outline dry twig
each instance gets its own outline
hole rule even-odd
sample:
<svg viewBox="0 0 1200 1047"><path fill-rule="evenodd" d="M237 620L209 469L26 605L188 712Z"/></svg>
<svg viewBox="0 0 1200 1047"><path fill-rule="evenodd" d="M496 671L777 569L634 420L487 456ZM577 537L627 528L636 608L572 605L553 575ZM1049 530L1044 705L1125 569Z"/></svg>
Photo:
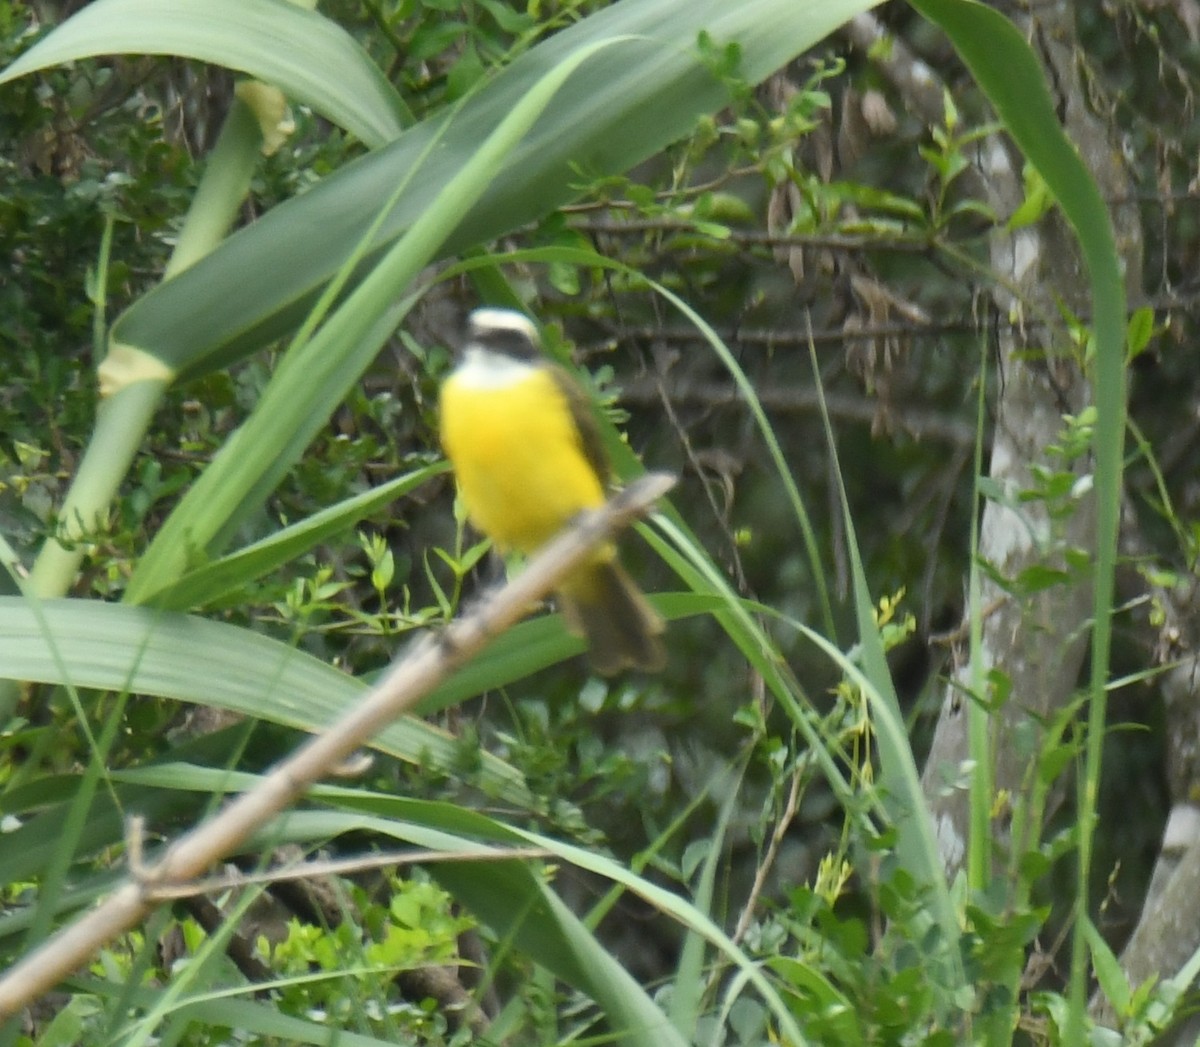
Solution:
<svg viewBox="0 0 1200 1047"><path fill-rule="evenodd" d="M328 773L387 724L411 710L422 697L522 617L590 555L595 547L638 516L675 484L674 476L654 472L638 479L600 508L584 514L530 561L524 571L435 635L431 633L414 643L377 685L334 726L312 738L274 768L255 789L236 797L223 810L175 841L155 864L143 865L97 907L56 934L0 976L0 1018L9 1017L88 962L100 947L144 920L170 891L199 877L216 862L235 851L262 824L297 801L313 783Z"/></svg>

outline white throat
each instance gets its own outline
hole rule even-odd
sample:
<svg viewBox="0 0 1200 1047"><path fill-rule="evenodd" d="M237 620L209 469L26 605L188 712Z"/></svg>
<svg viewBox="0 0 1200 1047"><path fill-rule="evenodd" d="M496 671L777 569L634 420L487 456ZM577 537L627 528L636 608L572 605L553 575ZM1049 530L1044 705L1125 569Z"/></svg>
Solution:
<svg viewBox="0 0 1200 1047"><path fill-rule="evenodd" d="M471 346L466 349L462 362L454 372L454 380L464 387L474 389L500 389L508 387L526 378L536 365L504 354L492 352L477 346Z"/></svg>

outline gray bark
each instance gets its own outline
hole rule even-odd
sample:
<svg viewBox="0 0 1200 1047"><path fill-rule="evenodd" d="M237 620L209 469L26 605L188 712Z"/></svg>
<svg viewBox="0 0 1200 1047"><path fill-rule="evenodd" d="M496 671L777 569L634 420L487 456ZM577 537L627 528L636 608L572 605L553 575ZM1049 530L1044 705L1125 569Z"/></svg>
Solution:
<svg viewBox="0 0 1200 1047"><path fill-rule="evenodd" d="M1085 452L1070 460L1050 449L1062 441L1066 415L1077 415L1090 401L1090 390L1066 331L1057 321L1060 302L1086 317L1088 284L1072 236L1055 210L1034 226L996 233L991 248L995 308L1016 323L1001 325L995 396L995 426L988 472L991 494L983 509L978 549L990 573L983 578L981 602L983 671L1001 671L1010 683L1009 698L989 719L995 788L1021 803L1027 795L1031 762L1041 748L1043 724L1073 699L1086 646L1092 599L1091 576L1077 554L1094 546L1095 521L1090 489L1091 457ZM1057 2L1008 12L1041 54L1067 130L1108 200L1129 201L1129 180L1109 129L1086 105L1087 94L1078 69L1073 5ZM967 759L967 695L971 674L964 641L958 646L922 781L947 871L953 877L965 859L968 830ZM982 193L1001 220L1011 214L1023 198L1022 161L1006 141L997 136L980 147L973 172ZM910 97L925 116L939 91L928 88L928 69L896 48L891 57L895 85L922 84ZM1136 211L1128 203L1113 212L1119 248L1133 280L1140 274L1141 236ZM1052 501L1028 496L1039 488L1038 471L1072 475L1071 493ZM1017 582L1029 569L1063 571L1059 583L1023 595ZM859 43L869 43L869 20L859 19L853 30ZM1013 807L993 826L1002 838ZM1044 323L1022 329L1021 320L1035 317Z"/></svg>

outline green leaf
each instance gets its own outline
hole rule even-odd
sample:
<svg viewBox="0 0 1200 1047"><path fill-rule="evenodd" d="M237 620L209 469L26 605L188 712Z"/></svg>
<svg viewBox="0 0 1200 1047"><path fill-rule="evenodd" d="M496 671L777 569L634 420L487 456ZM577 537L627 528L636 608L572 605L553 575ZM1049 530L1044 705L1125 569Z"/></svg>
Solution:
<svg viewBox="0 0 1200 1047"><path fill-rule="evenodd" d="M1155 333L1154 320L1154 312L1152 306L1143 306L1133 311L1129 319L1126 333L1127 353L1126 363L1131 362L1146 349Z"/></svg>
<svg viewBox="0 0 1200 1047"><path fill-rule="evenodd" d="M218 367L288 334L307 313L314 297L356 247L399 185L410 179L372 244L377 253L396 241L419 217L547 71L598 44L620 42L595 53L507 157L492 170L486 192L478 201L464 202L458 224L436 251L450 256L532 221L580 194L580 187L596 177L623 172L690 132L698 118L729 103L729 87L712 72L696 41L702 29L720 44L736 45L741 77L756 84L873 2L868 0L623 0L569 26L516 59L454 114L437 116L407 131L392 144L354 162L234 235L205 259L140 299L115 322L113 340L147 350L185 378Z"/></svg>
<svg viewBox="0 0 1200 1047"><path fill-rule="evenodd" d="M1096 530L1087 747L1081 794L1078 882L1090 882L1091 836L1097 821L1094 811L1105 734L1107 677L1109 672L1117 535L1121 496L1126 405L1126 383L1124 349L1126 297L1118 252L1107 206L1080 155L1061 129L1041 66L1019 31L996 10L970 0L910 0L913 6L945 31L1005 124L1005 128L1044 181L1077 236L1089 275L1095 344L1092 379L1097 417L1094 433ZM1068 1018L1063 1037L1070 1042L1082 1042L1086 1024L1088 891L1079 890L1076 897Z"/></svg>
<svg viewBox="0 0 1200 1047"><path fill-rule="evenodd" d="M1023 569L1012 583L1012 591L1022 596L1028 596L1054 587L1063 585L1071 580L1071 575L1066 571L1040 563L1035 563Z"/></svg>
<svg viewBox="0 0 1200 1047"><path fill-rule="evenodd" d="M247 629L172 612L75 599L46 600L36 604L19 597L0 597L0 678L149 694L221 708L312 732L329 725L364 695L366 684L303 652ZM451 736L418 720L407 717L388 726L371 743L375 748L410 762L427 763L448 772L459 764L458 742ZM520 773L485 752L480 755L483 787L524 806L530 799Z"/></svg>
<svg viewBox="0 0 1200 1047"><path fill-rule="evenodd" d="M156 594L155 606L168 610L183 610L200 608L221 598L250 582L293 560L316 545L343 532L360 520L370 516L427 481L448 471L448 463L440 462L407 474L323 510L260 541L211 563L184 574L178 581Z"/></svg>
<svg viewBox="0 0 1200 1047"><path fill-rule="evenodd" d="M584 651L584 642L568 633L559 614L540 616L517 624L491 643L486 650L428 695L417 707L417 714L427 716L486 692L504 687ZM718 611L727 605L714 596L696 593L654 594L651 604L668 620Z"/></svg>
<svg viewBox="0 0 1200 1047"><path fill-rule="evenodd" d="M129 784L119 775L109 774L116 788L98 790L92 800L85 826L73 842L76 858L87 858L121 841L128 812L137 811L152 825L174 825L197 818L214 797L239 787L222 767L245 742L246 724L239 724L210 734L188 739L173 747L162 763L127 772ZM5 814L17 816L23 824L5 834L5 847L0 850L0 883L24 882L44 873L65 833L73 802L81 788L81 776L63 774L6 790L1 807ZM106 865L91 874L77 867L71 887L62 894L57 909L88 904L109 888L118 874ZM256 754L266 761L284 755L289 732L258 727L255 732ZM0 915L0 938L24 931L32 920L33 906ZM205 763L202 785L189 776L197 763ZM138 785L138 774L145 774L154 788Z"/></svg>
<svg viewBox="0 0 1200 1047"><path fill-rule="evenodd" d="M250 1041L313 1045L319 1047L334 1043L341 1047L393 1047L395 1041L381 1039L346 1029L330 1014L331 1021L319 1022L286 1014L275 1004L260 1003L249 999L231 998L226 992L209 997L202 995L197 999L184 998L167 1013L181 1020L198 1023L215 1030L233 1028L238 1030L239 1037L253 1037ZM143 1006L151 1006L155 1000L154 993L137 993Z"/></svg>
<svg viewBox="0 0 1200 1047"><path fill-rule="evenodd" d="M1092 922L1088 920L1085 927L1085 932L1098 982L1105 996L1112 1005L1118 1016L1128 1016L1133 993L1116 956Z"/></svg>
<svg viewBox="0 0 1200 1047"><path fill-rule="evenodd" d="M398 288L405 288L432 259L467 211L484 195L495 173L561 88L589 61L618 43L607 39L575 50L539 78L476 146L469 157L398 240L312 336L305 329L286 352L252 415L231 437L169 517L137 565L125 594L130 602L150 602L187 569L189 555L218 553L246 519L263 503L373 358L415 299L396 300ZM421 169L419 162L392 190L376 220L381 221ZM195 270L196 266L162 286L169 287ZM324 311L319 307L309 322L314 326ZM432 155L438 142L437 136L427 146Z"/></svg>
<svg viewBox="0 0 1200 1047"><path fill-rule="evenodd" d="M1012 231L1034 224L1044 216L1055 203L1053 195L1035 166L1026 163L1023 170L1024 197L1021 203L1010 216L1006 224L1007 230Z"/></svg>
<svg viewBox="0 0 1200 1047"><path fill-rule="evenodd" d="M0 74L0 83L58 64L101 55L131 53L182 56L229 67L281 88L293 101L306 105L375 147L396 139L410 119L401 98L365 52L346 32L319 14L283 0L96 0L59 26Z"/></svg>

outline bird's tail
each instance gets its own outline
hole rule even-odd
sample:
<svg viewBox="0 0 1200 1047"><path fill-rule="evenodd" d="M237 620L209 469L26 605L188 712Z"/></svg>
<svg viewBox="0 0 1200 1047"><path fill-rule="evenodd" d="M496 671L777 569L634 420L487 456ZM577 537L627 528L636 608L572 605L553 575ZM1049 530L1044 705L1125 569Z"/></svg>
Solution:
<svg viewBox="0 0 1200 1047"><path fill-rule="evenodd" d="M650 672L660 671L666 663L666 650L661 638L665 628L665 622L615 559L591 563L568 580L558 592L558 600L569 630L587 640L591 666L602 675L613 675L628 667Z"/></svg>

